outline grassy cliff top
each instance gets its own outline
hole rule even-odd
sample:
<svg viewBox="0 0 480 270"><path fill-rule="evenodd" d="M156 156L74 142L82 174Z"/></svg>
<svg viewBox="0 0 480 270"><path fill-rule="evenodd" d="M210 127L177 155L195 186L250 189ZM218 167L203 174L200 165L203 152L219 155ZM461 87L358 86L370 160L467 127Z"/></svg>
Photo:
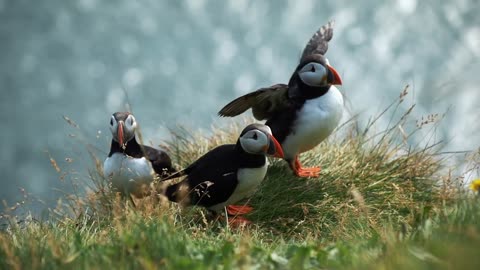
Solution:
<svg viewBox="0 0 480 270"><path fill-rule="evenodd" d="M96 167L90 171L92 189L85 193L67 194L48 220L39 221L30 217L20 218L7 213L2 216L7 225L0 233L0 269L71 268L142 268L203 269L258 268L262 269L345 268L360 269L479 269L480 261L477 256L480 249L480 198L465 190L461 177L454 177L451 156L442 152L442 143L435 140L435 129L439 119L437 115L424 116L420 121L412 120L413 105L404 109L405 90L388 108L362 125L353 118L337 129L336 133L313 150L301 155L302 162L307 166L319 165L323 168L320 177L307 179L295 177L282 160L272 160L267 176L259 190L248 202L256 210L248 216L254 225L234 230L219 221L207 221L204 211L195 207L186 209L166 201L162 196L154 192L146 198L135 200L136 209L110 192L101 174L102 158L93 157ZM252 120L246 119L223 128L215 127L210 135L178 128L173 133L172 140L163 145L171 154L178 167L184 167L209 150L221 144L235 142L241 129ZM478 152L464 157L471 171L478 169Z"/></svg>

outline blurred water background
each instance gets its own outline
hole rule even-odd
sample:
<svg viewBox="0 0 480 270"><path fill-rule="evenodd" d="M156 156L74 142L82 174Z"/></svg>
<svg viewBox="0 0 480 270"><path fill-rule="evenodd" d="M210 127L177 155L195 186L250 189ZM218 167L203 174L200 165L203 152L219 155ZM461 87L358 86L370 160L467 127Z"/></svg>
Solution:
<svg viewBox="0 0 480 270"><path fill-rule="evenodd" d="M327 54L331 64L341 73L344 83L342 90L348 98L352 113L362 112L363 120L380 111L396 97L407 83L411 85L410 103L417 103L415 117L449 111L437 134L448 141L447 150L478 150L480 139L479 103L480 99L480 5L478 0L400 0L396 1L298 0L259 1L241 0L130 1L70 0L0 0L0 124L1 185L0 199L12 203L22 198L19 188L23 188L34 197L46 201L40 208L52 204L61 193L55 189L68 189L50 163L51 156L62 170L79 179L87 179L87 165L93 164L78 136L98 147L100 155L106 155L109 145L108 123L112 112L126 109L127 97L141 126L144 140L156 144L169 137L167 127L174 127L180 123L192 129L208 129L212 123L228 123L217 119L216 112L231 99L260 87L288 81L304 46L313 33L330 19L336 19L334 37ZM80 126L77 130L63 120L64 114Z"/></svg>

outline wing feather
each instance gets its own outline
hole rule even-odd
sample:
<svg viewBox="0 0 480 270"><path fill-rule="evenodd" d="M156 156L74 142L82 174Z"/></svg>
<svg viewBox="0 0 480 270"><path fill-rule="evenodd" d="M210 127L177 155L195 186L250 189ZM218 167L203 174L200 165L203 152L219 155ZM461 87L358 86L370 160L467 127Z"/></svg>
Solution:
<svg viewBox="0 0 480 270"><path fill-rule="evenodd" d="M325 55L328 49L328 42L332 39L333 35L333 31L334 21L329 21L326 25L322 26L312 37L307 44L302 54L301 61L310 55L314 54L318 54Z"/></svg>
<svg viewBox="0 0 480 270"><path fill-rule="evenodd" d="M262 120L270 118L274 113L283 109L289 104L287 93L288 91L288 85L282 84L277 84L266 88L262 88L250 93L249 93L234 100L221 109L218 114L224 117L233 117L242 113L251 108L254 116L258 120Z"/></svg>

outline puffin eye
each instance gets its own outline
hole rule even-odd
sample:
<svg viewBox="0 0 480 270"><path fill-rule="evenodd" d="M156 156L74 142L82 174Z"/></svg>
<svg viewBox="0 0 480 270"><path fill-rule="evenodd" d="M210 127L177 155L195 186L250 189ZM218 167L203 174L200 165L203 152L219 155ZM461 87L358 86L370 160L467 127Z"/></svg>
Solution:
<svg viewBox="0 0 480 270"><path fill-rule="evenodd" d="M113 119L111 117L110 124L112 127L113 125Z"/></svg>
<svg viewBox="0 0 480 270"><path fill-rule="evenodd" d="M259 139L258 138L258 136L256 132L255 132L252 138L255 140Z"/></svg>
<svg viewBox="0 0 480 270"><path fill-rule="evenodd" d="M133 125L133 118L132 117L128 117L131 118L129 120L129 124L132 125Z"/></svg>
<svg viewBox="0 0 480 270"><path fill-rule="evenodd" d="M311 65L311 69L310 70L311 72L315 72L315 66L313 65Z"/></svg>

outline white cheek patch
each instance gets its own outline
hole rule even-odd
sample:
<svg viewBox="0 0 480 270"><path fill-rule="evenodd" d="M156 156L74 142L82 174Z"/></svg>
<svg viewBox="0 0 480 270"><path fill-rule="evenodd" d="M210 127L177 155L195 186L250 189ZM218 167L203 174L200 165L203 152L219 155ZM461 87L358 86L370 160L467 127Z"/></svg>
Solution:
<svg viewBox="0 0 480 270"><path fill-rule="evenodd" d="M126 120L125 122L125 126L131 129L132 130L134 130L136 128L137 124L134 116L133 115L129 115Z"/></svg>
<svg viewBox="0 0 480 270"><path fill-rule="evenodd" d="M134 133L135 128L132 126L124 125L124 130L125 134L128 134L129 135Z"/></svg>
<svg viewBox="0 0 480 270"><path fill-rule="evenodd" d="M125 139L124 137L125 142L127 142L131 140L135 135L135 129L131 126L128 127L124 126L124 135Z"/></svg>
<svg viewBox="0 0 480 270"><path fill-rule="evenodd" d="M324 84L324 80L327 74L327 72L326 68L322 65L318 63L310 63L306 65L299 71L299 76L304 83L311 86L320 86Z"/></svg>
<svg viewBox="0 0 480 270"><path fill-rule="evenodd" d="M117 142L118 140L118 136L117 132L118 124L115 120L113 123L113 125L110 125L110 130L112 134L112 136Z"/></svg>
<svg viewBox="0 0 480 270"><path fill-rule="evenodd" d="M135 134L135 128L136 130L137 123L133 115L130 115L125 119L124 124L124 131L125 141L127 142L133 138Z"/></svg>
<svg viewBox="0 0 480 270"><path fill-rule="evenodd" d="M258 132L258 143L260 147L260 149L263 149L264 146L269 144L268 139L266 135L260 132Z"/></svg>
<svg viewBox="0 0 480 270"><path fill-rule="evenodd" d="M240 143L242 147L244 150L245 151L252 154L257 152L258 144L257 146L256 141L250 138L241 138L240 141Z"/></svg>
<svg viewBox="0 0 480 270"><path fill-rule="evenodd" d="M247 152L253 154L258 154L263 152L263 147L268 144L268 139L266 135L261 132L257 131L250 131L245 134L241 139L240 137L240 143L243 149ZM253 138L253 134L256 134L257 138L255 139Z"/></svg>

